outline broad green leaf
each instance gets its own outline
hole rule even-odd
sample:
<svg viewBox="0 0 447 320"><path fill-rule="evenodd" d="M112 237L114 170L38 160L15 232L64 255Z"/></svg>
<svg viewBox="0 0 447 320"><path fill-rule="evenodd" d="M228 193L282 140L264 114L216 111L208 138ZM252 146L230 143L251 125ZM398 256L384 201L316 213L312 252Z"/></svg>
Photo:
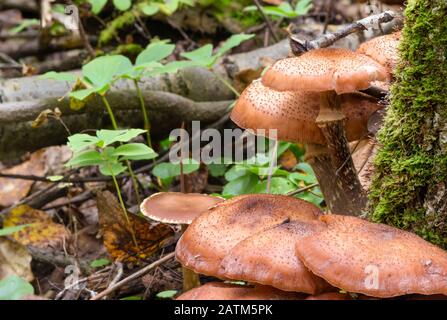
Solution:
<svg viewBox="0 0 447 320"><path fill-rule="evenodd" d="M146 63L153 62L157 62L171 55L175 48L175 45L166 43L159 41L161 42L154 42L149 44L137 57L135 65L137 66Z"/></svg>
<svg viewBox="0 0 447 320"><path fill-rule="evenodd" d="M213 56L213 47L211 44L207 44L202 47L195 50L189 52L185 52L181 53L181 56L197 63L203 66L208 66L213 64L216 59L217 58Z"/></svg>
<svg viewBox="0 0 447 320"><path fill-rule="evenodd" d="M152 173L157 177L161 179L166 179L175 177L180 175L180 164L177 164L165 162L166 163L161 163L155 166L153 169ZM191 163L187 163L183 164L183 172L184 174L188 174L198 170L200 166L200 164L192 159Z"/></svg>
<svg viewBox="0 0 447 320"><path fill-rule="evenodd" d="M99 140L97 137L91 135L85 134L74 134L76 135L69 136L68 139L68 146L72 151L77 152L82 150L93 145L97 144Z"/></svg>
<svg viewBox="0 0 447 320"><path fill-rule="evenodd" d="M97 268L106 266L110 264L111 262L110 260L103 258L102 259L98 259L94 260L90 263L90 266L93 268Z"/></svg>
<svg viewBox="0 0 447 320"><path fill-rule="evenodd" d="M107 2L107 0L88 0L92 7L92 12L97 15L98 14L100 13L106 4Z"/></svg>
<svg viewBox="0 0 447 320"><path fill-rule="evenodd" d="M296 189L296 186L291 182L288 179L280 177L273 177L271 180L270 190L270 194L286 194ZM266 193L267 185L267 181L263 181L262 183L256 185L253 189L253 193Z"/></svg>
<svg viewBox="0 0 447 320"><path fill-rule="evenodd" d="M113 3L116 8L121 11L125 11L129 9L130 8L132 4L131 0L113 0Z"/></svg>
<svg viewBox="0 0 447 320"><path fill-rule="evenodd" d="M159 12L159 8L158 4L154 3L145 3L140 6L140 7L143 13L148 16L151 16Z"/></svg>
<svg viewBox="0 0 447 320"><path fill-rule="evenodd" d="M247 174L248 169L244 166L239 165L235 165L225 173L225 178L227 181L231 181L243 176Z"/></svg>
<svg viewBox="0 0 447 320"><path fill-rule="evenodd" d="M176 290L165 290L167 291L163 291L156 294L156 298L163 299L173 299L173 297L179 292Z"/></svg>
<svg viewBox="0 0 447 320"><path fill-rule="evenodd" d="M50 79L58 81L75 82L76 82L77 76L74 75L74 74L66 72L60 72L50 71L40 76L40 78L45 79Z"/></svg>
<svg viewBox="0 0 447 320"><path fill-rule="evenodd" d="M165 0L164 3L160 3L159 5L160 11L162 11L164 14L169 15L173 14L178 8L179 4L179 0Z"/></svg>
<svg viewBox="0 0 447 320"><path fill-rule="evenodd" d="M323 200L324 200L323 197L310 192L303 192L299 194L296 197L301 199L312 203L318 206L320 206Z"/></svg>
<svg viewBox="0 0 447 320"><path fill-rule="evenodd" d="M40 22L38 19L25 19L18 25L10 29L9 32L13 34L17 34L21 32L31 26L38 26Z"/></svg>
<svg viewBox="0 0 447 320"><path fill-rule="evenodd" d="M139 160L146 159L150 159L155 158L157 154L155 153L153 149L152 149L146 145L141 143L130 143L118 147L114 150L113 155L117 156L134 157L140 157Z"/></svg>
<svg viewBox="0 0 447 320"><path fill-rule="evenodd" d="M22 298L27 295L31 295L34 294L34 288L25 280L15 275L12 275L7 277L0 280L0 300L18 300Z"/></svg>
<svg viewBox="0 0 447 320"><path fill-rule="evenodd" d="M248 40L254 37L256 35L252 34L238 34L232 36L224 42L217 52L218 55L221 56L233 48L238 46L243 42Z"/></svg>
<svg viewBox="0 0 447 320"><path fill-rule="evenodd" d="M312 168L308 163L302 162L303 163L299 163L296 167L295 165L295 170L299 170L303 171L308 174L313 176L315 175Z"/></svg>
<svg viewBox="0 0 447 320"><path fill-rule="evenodd" d="M71 160L66 163L66 166L75 167L81 167L85 166L98 165L104 162L99 152L95 150L87 150L89 151L82 152L73 156Z"/></svg>
<svg viewBox="0 0 447 320"><path fill-rule="evenodd" d="M313 7L312 0L299 0L298 3L297 3L294 11L298 16L307 14L312 7Z"/></svg>
<svg viewBox="0 0 447 320"><path fill-rule="evenodd" d="M104 56L96 58L87 64L82 67L84 77L88 79L94 86L102 88L110 84L119 77L124 74L129 73L133 66L131 62L128 58L121 55L114 55L112 56Z"/></svg>
<svg viewBox="0 0 447 320"><path fill-rule="evenodd" d="M209 163L207 167L209 172L213 177L219 177L224 175L227 169L227 166L224 164L218 164L211 163L210 165Z"/></svg>
<svg viewBox="0 0 447 320"><path fill-rule="evenodd" d="M29 224L24 224L26 225L21 225L17 226L7 227L0 229L0 236L6 236L14 233L21 230L31 225Z"/></svg>
<svg viewBox="0 0 447 320"><path fill-rule="evenodd" d="M120 298L120 300L143 300L143 297L141 296L130 296L128 297Z"/></svg>
<svg viewBox="0 0 447 320"><path fill-rule="evenodd" d="M150 69L144 73L148 76L153 76L161 74L170 73L176 73L178 70L186 68L199 66L202 64L192 61L174 61L164 65ZM144 67L144 63L143 65L138 67L139 68Z"/></svg>
<svg viewBox="0 0 447 320"><path fill-rule="evenodd" d="M305 174L297 172L294 172L289 174L288 179L299 187L303 185L299 183L301 182L305 182L305 184L312 184L317 182L317 181L314 175Z"/></svg>
<svg viewBox="0 0 447 320"><path fill-rule="evenodd" d="M258 177L255 175L250 173L233 180L224 186L222 193L225 196L233 196L252 193L252 189L258 184Z"/></svg>
<svg viewBox="0 0 447 320"><path fill-rule="evenodd" d="M91 88L78 90L76 91L70 92L69 96L78 100L82 101L84 100L92 94L100 91L100 88L94 87L96 88Z"/></svg>
<svg viewBox="0 0 447 320"><path fill-rule="evenodd" d="M146 132L146 130L138 129L116 130L110 130L105 129L101 130L97 130L97 138L103 142L101 147L104 147L116 142L127 142L141 134L145 132Z"/></svg>
<svg viewBox="0 0 447 320"><path fill-rule="evenodd" d="M101 173L102 174L106 176L116 176L122 173L126 170L126 168L123 164L119 163L115 163L111 164L112 163L106 163L108 164L103 164L99 166L99 170Z"/></svg>

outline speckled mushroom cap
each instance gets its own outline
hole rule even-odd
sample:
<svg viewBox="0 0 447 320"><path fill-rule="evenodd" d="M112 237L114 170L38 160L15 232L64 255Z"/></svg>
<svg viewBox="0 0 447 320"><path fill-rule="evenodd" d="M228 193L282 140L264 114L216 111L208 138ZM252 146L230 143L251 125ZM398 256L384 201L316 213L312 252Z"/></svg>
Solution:
<svg viewBox="0 0 447 320"><path fill-rule="evenodd" d="M140 206L140 211L147 217L156 221L172 224L190 224L192 220L218 203L223 201L223 198L203 194L193 193L165 192L157 193L145 199Z"/></svg>
<svg viewBox="0 0 447 320"><path fill-rule="evenodd" d="M269 68L262 78L262 83L266 86L279 91L293 91L297 90L304 91L320 92L334 90L339 94L355 92L359 90L367 89L370 85L372 81L383 81L387 79L387 72L385 68L377 62L367 56L346 49L332 48L324 48L312 50L298 57L288 58L277 61L273 66Z"/></svg>
<svg viewBox="0 0 447 320"><path fill-rule="evenodd" d="M195 219L179 240L176 247L176 258L186 267L198 273L214 276L218 274L219 266L222 260L236 244L252 235L291 220L314 220L321 214L321 210L313 204L290 197L260 194L239 196L219 204Z"/></svg>
<svg viewBox="0 0 447 320"><path fill-rule="evenodd" d="M246 88L237 102L231 114L231 119L241 128L254 130L265 129L265 136L275 137L269 134L269 130L276 129L277 139L286 141L306 143L325 144L326 140L316 122L320 106L319 93L298 91L276 91L266 87L258 79ZM367 125L370 115L382 107L377 100L361 93L341 94L341 101L342 111L346 118L345 128L348 141L353 141L359 139L367 134ZM258 135L263 135L263 132L257 132Z"/></svg>
<svg viewBox="0 0 447 320"><path fill-rule="evenodd" d="M314 294L334 289L326 281L314 275L304 266L295 253L295 249L296 243L315 232L324 227L324 224L317 220L312 221L292 221L253 235L238 243L226 256L221 263L218 275L223 278L247 281L251 283L256 283L272 286L285 291L303 292L310 294Z"/></svg>
<svg viewBox="0 0 447 320"><path fill-rule="evenodd" d="M306 295L292 292L286 292L267 286L247 286L217 282L211 282L186 292L179 296L176 300L303 300Z"/></svg>
<svg viewBox="0 0 447 320"><path fill-rule="evenodd" d="M327 225L327 229L313 234L296 244L297 254L303 263L315 274L325 279L334 286L349 292L362 293L369 296L384 298L416 293L427 295L447 293L447 252L427 242L414 234L387 225L372 223L356 217L334 215L323 215L319 219Z"/></svg>
<svg viewBox="0 0 447 320"><path fill-rule="evenodd" d="M362 54L366 55L378 62L382 65L385 66L389 74L392 74L397 64L398 58L398 49L401 37L401 32L396 32L391 34L377 37L370 40L360 45L356 52Z"/></svg>

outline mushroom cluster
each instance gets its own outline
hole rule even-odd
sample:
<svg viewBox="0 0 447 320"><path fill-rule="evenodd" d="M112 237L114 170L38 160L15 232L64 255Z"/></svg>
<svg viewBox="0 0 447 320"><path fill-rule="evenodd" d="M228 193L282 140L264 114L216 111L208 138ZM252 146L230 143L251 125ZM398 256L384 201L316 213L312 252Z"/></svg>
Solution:
<svg viewBox="0 0 447 320"><path fill-rule="evenodd" d="M332 213L352 215L359 215L365 207L366 196L358 178L348 143L365 137L368 133L368 118L382 106L378 100L359 91L374 87L386 88L392 77L392 71L395 66L400 33L395 34L379 37L365 43L355 52L345 49L324 48L312 50L298 57L282 59L273 64L260 79L253 82L242 94L232 111L231 118L240 127L253 130L264 129L267 136L275 137L280 140L303 143L307 145L307 153L306 160L312 165L329 209Z"/></svg>
<svg viewBox="0 0 447 320"><path fill-rule="evenodd" d="M426 295L447 295L447 252L427 242L414 234L385 225L372 223L356 217L323 213L314 205L292 197L271 195L244 195L219 203L196 218L178 241L176 248L176 258L186 267L196 272L228 281L244 281L251 285L245 286L228 283L210 283L183 294L180 299L319 299L342 300L357 298L389 298L413 294Z"/></svg>

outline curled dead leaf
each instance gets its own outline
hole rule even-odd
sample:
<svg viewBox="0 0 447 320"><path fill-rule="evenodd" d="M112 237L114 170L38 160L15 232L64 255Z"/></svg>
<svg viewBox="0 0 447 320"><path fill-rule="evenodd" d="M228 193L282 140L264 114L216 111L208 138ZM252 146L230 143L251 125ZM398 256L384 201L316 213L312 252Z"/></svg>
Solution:
<svg viewBox="0 0 447 320"><path fill-rule="evenodd" d="M115 261L136 263L147 260L173 236L173 231L168 225L162 224L154 224L141 217L128 213L129 219L137 240L138 248L133 243L130 228L126 221L121 208L116 198L111 192L107 191L102 192L97 191L97 202L100 228L103 235L103 241L106 248L110 255Z"/></svg>
<svg viewBox="0 0 447 320"><path fill-rule="evenodd" d="M29 282L33 280L34 278L30 265L32 258L25 246L10 240L5 237L0 237L0 279L4 278L11 275L15 275L24 279Z"/></svg>
<svg viewBox="0 0 447 320"><path fill-rule="evenodd" d="M11 237L19 243L25 246L32 246L42 248L62 248L65 241L70 236L70 232L63 225L53 222L50 216L46 212L35 209L27 205L21 205L11 210L12 211L4 217L4 227L20 226L19 225L29 224L31 225L12 234Z"/></svg>

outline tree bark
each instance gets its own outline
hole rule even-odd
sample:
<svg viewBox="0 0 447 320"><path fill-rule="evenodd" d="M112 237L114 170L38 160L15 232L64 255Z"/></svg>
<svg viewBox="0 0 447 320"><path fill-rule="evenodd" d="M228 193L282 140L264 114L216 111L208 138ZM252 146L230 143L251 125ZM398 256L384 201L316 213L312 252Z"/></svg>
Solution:
<svg viewBox="0 0 447 320"><path fill-rule="evenodd" d="M383 128L379 133L379 150L375 158L376 173L370 190L370 216L372 220L389 224L413 231L434 243L447 248L447 101L446 97L447 79L447 66L445 54L447 50L447 2L443 0L410 0L405 11L405 21L400 48L400 62L396 71L396 81L391 90L391 100Z"/></svg>

